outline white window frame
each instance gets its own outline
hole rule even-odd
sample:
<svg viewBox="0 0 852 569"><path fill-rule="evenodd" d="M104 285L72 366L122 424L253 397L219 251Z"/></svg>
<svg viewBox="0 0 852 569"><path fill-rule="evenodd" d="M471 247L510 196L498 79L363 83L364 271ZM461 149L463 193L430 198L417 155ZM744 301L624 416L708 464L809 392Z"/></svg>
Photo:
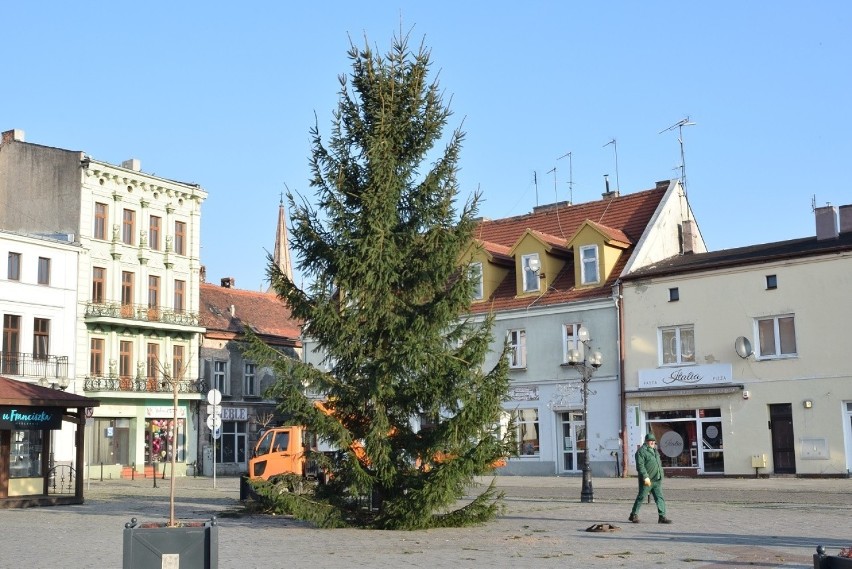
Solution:
<svg viewBox="0 0 852 569"><path fill-rule="evenodd" d="M754 323L756 343L756 359L764 360L794 358L798 356L794 314L789 313L779 315L755 318ZM782 352L782 342L780 326L780 321L789 319L792 324L793 339L793 351ZM763 346L761 340L761 322L769 322L770 320L773 324L772 328L774 353L763 353Z"/></svg>
<svg viewBox="0 0 852 569"><path fill-rule="evenodd" d="M580 323L567 323L562 325L563 364L567 364L569 361L569 353L571 349L579 350L578 331L581 325Z"/></svg>
<svg viewBox="0 0 852 569"><path fill-rule="evenodd" d="M257 364L250 362L244 362L244 395L250 397L256 397L259 395L257 391Z"/></svg>
<svg viewBox="0 0 852 569"><path fill-rule="evenodd" d="M695 332L693 324L679 325L662 327L658 329L658 340L659 358L660 366L670 366L695 365ZM670 341L674 343L671 352L674 357L674 361L666 361L666 351L664 345L666 341ZM666 339L666 334L673 332L670 338ZM691 347L687 338L691 337ZM688 331L689 335L684 333Z"/></svg>
<svg viewBox="0 0 852 569"><path fill-rule="evenodd" d="M524 329L507 330L507 340L510 348L507 356L509 359L509 367L513 369L522 369L526 368L526 334Z"/></svg>
<svg viewBox="0 0 852 569"><path fill-rule="evenodd" d="M230 388L228 360L217 360L215 359L211 361L212 387L219 390L223 396L227 395L231 395ZM219 367L223 368L220 371Z"/></svg>
<svg viewBox="0 0 852 569"><path fill-rule="evenodd" d="M470 279L473 283L473 287L472 300L482 300L484 296L483 264L480 262L472 262L469 267L469 271Z"/></svg>
<svg viewBox="0 0 852 569"><path fill-rule="evenodd" d="M598 249L597 245L580 246L581 274L581 282L583 285L592 284L596 284L600 282L600 267ZM590 251L593 253L592 257L586 259L586 253ZM593 269L594 275L590 274ZM593 262L593 267L586 264L591 265Z"/></svg>
<svg viewBox="0 0 852 569"><path fill-rule="evenodd" d="M540 268L541 265L538 253L534 253L530 254L524 255L521 258L521 263L523 280L522 284L523 292L527 293L532 292L536 292L540 290L539 273L541 269L539 271L535 271L530 268L530 262L534 260L538 261Z"/></svg>

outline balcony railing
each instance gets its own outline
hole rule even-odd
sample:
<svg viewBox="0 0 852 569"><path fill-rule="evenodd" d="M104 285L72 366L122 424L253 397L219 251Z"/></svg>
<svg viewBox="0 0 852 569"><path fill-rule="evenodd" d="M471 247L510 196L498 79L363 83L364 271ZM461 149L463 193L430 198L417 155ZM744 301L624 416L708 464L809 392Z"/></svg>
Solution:
<svg viewBox="0 0 852 569"><path fill-rule="evenodd" d="M42 378L68 378L68 356L34 355L30 353L0 352L0 374Z"/></svg>
<svg viewBox="0 0 852 569"><path fill-rule="evenodd" d="M146 305L113 303L109 302L98 303L90 301L86 304L86 317L107 317L149 322L156 322L192 326L198 326L198 313L181 310L175 310L163 307L150 307Z"/></svg>
<svg viewBox="0 0 852 569"><path fill-rule="evenodd" d="M115 376L87 376L84 380L84 391L144 392L173 392L172 383L161 378L152 378L140 377L126 378ZM177 382L178 393L203 393L207 391L205 380L182 380Z"/></svg>

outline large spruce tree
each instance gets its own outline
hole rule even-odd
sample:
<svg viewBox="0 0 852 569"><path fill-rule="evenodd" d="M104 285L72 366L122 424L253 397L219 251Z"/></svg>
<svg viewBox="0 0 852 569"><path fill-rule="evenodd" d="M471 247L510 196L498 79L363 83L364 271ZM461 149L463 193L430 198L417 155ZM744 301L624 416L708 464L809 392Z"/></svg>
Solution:
<svg viewBox="0 0 852 569"><path fill-rule="evenodd" d="M286 359L277 359L278 381L270 391L284 413L343 451L323 459L331 477L308 494L265 492L283 502L285 510L324 526L347 525L394 529L413 529L471 524L489 520L500 510L501 497L492 484L464 499L476 477L493 472L494 463L511 451L509 441L500 435L501 404L509 387L505 357L491 371L482 369L491 338L491 320L475 324L466 318L473 290L468 270L478 196L474 194L457 210L458 185L456 177L463 134L459 129L442 138L450 114L436 80L430 80L430 53L423 45L412 51L405 36L399 36L386 55L350 44L351 76L341 76L340 98L328 140L324 140L317 125L312 130L311 185L315 190L316 208L290 194L292 246L300 270L310 283L303 291L270 262L268 274L275 290L287 302L325 359L322 368ZM305 394L305 386L324 394L331 415L321 412ZM260 358L264 349L255 342L253 356Z"/></svg>

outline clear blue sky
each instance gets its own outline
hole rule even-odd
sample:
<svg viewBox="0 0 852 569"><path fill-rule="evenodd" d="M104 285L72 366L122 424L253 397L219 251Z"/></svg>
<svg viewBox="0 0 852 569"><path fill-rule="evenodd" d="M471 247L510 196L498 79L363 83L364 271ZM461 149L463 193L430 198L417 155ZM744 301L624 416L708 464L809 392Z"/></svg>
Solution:
<svg viewBox="0 0 852 569"><path fill-rule="evenodd" d="M852 203L852 184L846 171L852 150L852 2L667 2L466 2L462 1L294 2L152 2L12 2L2 8L3 48L0 130L24 129L28 142L84 151L97 159L117 164L130 157L141 159L143 172L202 185L210 194L202 209L202 260L211 283L233 275L239 288L259 289L264 286L265 252L273 247L279 196L285 185L312 198L308 182L309 130L316 120L326 136L338 98L338 75L349 73L349 36L362 45L365 37L383 53L400 29L431 47L434 69L455 113L449 127L462 123L467 136L461 156L460 186L464 196L479 188L485 197L480 214L493 218L524 214L536 205L569 198L569 165L573 171L573 202L599 199L605 173L624 194L653 187L656 181L678 176L681 161L676 131L658 133L688 116L696 125L683 128L689 198L708 246L713 250L814 235L811 199L819 205Z"/></svg>

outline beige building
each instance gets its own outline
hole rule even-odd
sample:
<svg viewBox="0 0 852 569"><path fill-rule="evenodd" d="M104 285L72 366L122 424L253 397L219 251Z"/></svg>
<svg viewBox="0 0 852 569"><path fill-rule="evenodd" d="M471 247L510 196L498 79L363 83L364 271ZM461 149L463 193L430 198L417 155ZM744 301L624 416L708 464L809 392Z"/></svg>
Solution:
<svg viewBox="0 0 852 569"><path fill-rule="evenodd" d="M623 276L621 293L624 301L625 397L629 456L648 431L655 433L668 472L689 475L755 475L846 476L852 468L852 367L847 356L852 352L852 340L840 327L852 319L849 291L852 284L852 206L817 208L815 237L674 257Z"/></svg>

